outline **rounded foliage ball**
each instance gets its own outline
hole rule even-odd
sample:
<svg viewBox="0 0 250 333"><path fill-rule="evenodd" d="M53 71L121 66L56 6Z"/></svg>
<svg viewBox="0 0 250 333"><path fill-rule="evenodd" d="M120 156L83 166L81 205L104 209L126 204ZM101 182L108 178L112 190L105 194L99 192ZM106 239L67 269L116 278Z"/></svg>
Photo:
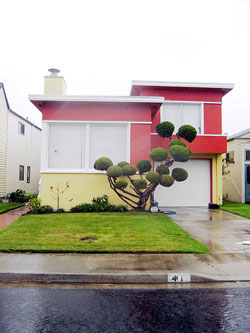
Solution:
<svg viewBox="0 0 250 333"><path fill-rule="evenodd" d="M150 155L151 159L154 161L160 162L166 160L166 159L168 155L168 153L166 149L159 147L157 148L155 148L151 150Z"/></svg>
<svg viewBox="0 0 250 333"><path fill-rule="evenodd" d="M124 176L128 176L136 174L136 167L132 165L129 164L122 167L123 174Z"/></svg>
<svg viewBox="0 0 250 333"><path fill-rule="evenodd" d="M122 180L117 181L114 185L115 188L118 189L124 189L128 186L128 182L127 181L122 179Z"/></svg>
<svg viewBox="0 0 250 333"><path fill-rule="evenodd" d="M163 174L162 176L161 174L160 180L160 184L165 187L169 187L173 185L174 181L174 178L173 177L169 175Z"/></svg>
<svg viewBox="0 0 250 333"><path fill-rule="evenodd" d="M151 183L159 183L160 175L158 172L148 172L146 176L146 179Z"/></svg>
<svg viewBox="0 0 250 333"><path fill-rule="evenodd" d="M122 161L120 162L116 165L122 168L126 165L129 165L129 163L125 161Z"/></svg>
<svg viewBox="0 0 250 333"><path fill-rule="evenodd" d="M165 174L169 174L169 168L167 166L163 165L159 165L156 169L156 172L160 174L160 175Z"/></svg>
<svg viewBox="0 0 250 333"><path fill-rule="evenodd" d="M169 144L169 148L174 145L180 145L186 147L186 145L184 141L176 139L174 139L170 141Z"/></svg>
<svg viewBox="0 0 250 333"><path fill-rule="evenodd" d="M190 157L190 153L188 148L178 145L172 145L174 146L170 147L169 151L171 155L174 159L176 161L184 162L188 161Z"/></svg>
<svg viewBox="0 0 250 333"><path fill-rule="evenodd" d="M110 166L107 170L107 175L110 177L118 177L123 175L123 172L121 167L117 166Z"/></svg>
<svg viewBox="0 0 250 333"><path fill-rule="evenodd" d="M193 126L189 125L184 125L180 127L178 131L178 136L179 136L185 139L189 142L191 142L196 138L197 132L195 128Z"/></svg>
<svg viewBox="0 0 250 333"><path fill-rule="evenodd" d="M102 158L97 159L94 164L94 168L97 170L107 170L111 165L112 167L113 163L109 158L105 157L100 157Z"/></svg>
<svg viewBox="0 0 250 333"><path fill-rule="evenodd" d="M137 162L137 167L139 170L140 174L145 173L151 170L151 166L152 168L150 161L146 159L142 159Z"/></svg>
<svg viewBox="0 0 250 333"><path fill-rule="evenodd" d="M188 177L188 173L185 169L181 168L174 168L172 171L172 175L175 180L179 182L185 181Z"/></svg>
<svg viewBox="0 0 250 333"><path fill-rule="evenodd" d="M145 189L147 187L147 183L145 179L138 179L134 181L134 187L138 190Z"/></svg>
<svg viewBox="0 0 250 333"><path fill-rule="evenodd" d="M164 138L169 137L171 137L173 133L175 128L173 124L173 123L166 121L161 123L156 126L156 131L159 135L160 136Z"/></svg>

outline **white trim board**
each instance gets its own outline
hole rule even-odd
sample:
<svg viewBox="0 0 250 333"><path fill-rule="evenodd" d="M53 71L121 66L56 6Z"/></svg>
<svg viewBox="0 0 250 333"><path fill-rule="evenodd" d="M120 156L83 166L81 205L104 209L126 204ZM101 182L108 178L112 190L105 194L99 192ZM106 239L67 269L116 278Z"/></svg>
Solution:
<svg viewBox="0 0 250 333"><path fill-rule="evenodd" d="M148 122L130 121L88 121L76 120L72 121L68 120L43 120L42 123L72 123L95 124L152 124L152 122Z"/></svg>

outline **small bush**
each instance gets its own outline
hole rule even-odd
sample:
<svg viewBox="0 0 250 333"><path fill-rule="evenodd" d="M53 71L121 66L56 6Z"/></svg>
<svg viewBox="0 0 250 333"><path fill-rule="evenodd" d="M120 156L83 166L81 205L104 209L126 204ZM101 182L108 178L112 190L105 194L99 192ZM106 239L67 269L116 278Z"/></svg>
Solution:
<svg viewBox="0 0 250 333"><path fill-rule="evenodd" d="M125 161L122 161L120 162L116 165L122 168L127 165L129 165L129 163Z"/></svg>
<svg viewBox="0 0 250 333"><path fill-rule="evenodd" d="M160 183L161 185L165 187L169 187L173 185L174 181L174 178L172 176L163 174L162 176L161 174Z"/></svg>
<svg viewBox="0 0 250 333"><path fill-rule="evenodd" d="M45 205L40 207L36 210L37 215L38 214L49 214L54 213L54 211L52 207L48 205Z"/></svg>
<svg viewBox="0 0 250 333"><path fill-rule="evenodd" d="M174 139L170 141L169 144L169 148L174 145L180 145L186 147L186 145L184 141L176 139Z"/></svg>
<svg viewBox="0 0 250 333"><path fill-rule="evenodd" d="M84 203L77 205L71 208L70 211L72 213L78 213L93 212L95 211L93 205L88 203Z"/></svg>
<svg viewBox="0 0 250 333"><path fill-rule="evenodd" d="M65 213L65 210L61 208L60 208L56 210L55 213Z"/></svg>
<svg viewBox="0 0 250 333"><path fill-rule="evenodd" d="M159 183L160 175L158 172L148 172L146 176L146 179L151 183Z"/></svg>
<svg viewBox="0 0 250 333"><path fill-rule="evenodd" d="M145 179L138 179L134 181L134 187L138 190L145 189L147 187L147 183Z"/></svg>
<svg viewBox="0 0 250 333"><path fill-rule="evenodd" d="M109 210L107 211L114 212L127 212L128 210L128 208L126 206L122 205L110 205Z"/></svg>
<svg viewBox="0 0 250 333"><path fill-rule="evenodd" d="M17 189L16 191L11 193L10 196L10 200L13 202L19 202L21 203L25 202L25 191L21 190L22 189Z"/></svg>
<svg viewBox="0 0 250 333"><path fill-rule="evenodd" d="M155 148L151 150L150 155L151 159L154 161L160 162L166 160L166 159L168 155L168 153L166 149L159 147L157 148Z"/></svg>
<svg viewBox="0 0 250 333"><path fill-rule="evenodd" d="M182 168L174 168L172 171L172 175L176 181L180 182L184 181L188 178L188 174L186 170Z"/></svg>
<svg viewBox="0 0 250 333"><path fill-rule="evenodd" d="M129 164L122 167L123 174L124 176L128 176L136 174L136 167L132 165Z"/></svg>
<svg viewBox="0 0 250 333"><path fill-rule="evenodd" d="M175 161L185 162L189 160L190 156L190 152L188 148L178 145L174 145L170 147L169 151L172 157L173 157Z"/></svg>
<svg viewBox="0 0 250 333"><path fill-rule="evenodd" d="M150 161L146 159L140 159L137 163L137 168L139 169L139 173L142 174L147 172L151 170L152 167Z"/></svg>
<svg viewBox="0 0 250 333"><path fill-rule="evenodd" d="M110 177L114 177L114 178L122 176L123 174L122 168L118 166L110 166L107 170L107 175Z"/></svg>
<svg viewBox="0 0 250 333"><path fill-rule="evenodd" d="M99 197L99 196L97 197L92 199L92 206L94 211L107 211L109 206L108 200L108 196L104 194L103 196Z"/></svg>
<svg viewBox="0 0 250 333"><path fill-rule="evenodd" d="M120 180L118 181L114 184L114 187L117 189L124 189L128 186L128 182L125 180Z"/></svg>
<svg viewBox="0 0 250 333"><path fill-rule="evenodd" d="M167 166L163 165L159 165L156 169L156 172L160 174L160 175L165 174L169 174L169 168Z"/></svg>
<svg viewBox="0 0 250 333"><path fill-rule="evenodd" d="M111 165L112 167L113 163L109 158L105 157L100 157L102 158L97 159L94 164L94 168L97 170L101 170L102 171L107 170Z"/></svg>
<svg viewBox="0 0 250 333"><path fill-rule="evenodd" d="M156 126L156 131L162 138L166 138L171 137L173 133L175 128L173 124L170 122L166 121L161 123Z"/></svg>
<svg viewBox="0 0 250 333"><path fill-rule="evenodd" d="M189 142L191 142L196 138L197 132L195 128L193 126L189 125L183 125L179 128L178 132L178 136L179 136L185 139Z"/></svg>
<svg viewBox="0 0 250 333"><path fill-rule="evenodd" d="M39 209L41 206L41 199L36 197L32 198L28 201L28 208L32 210L32 212L36 212L38 208Z"/></svg>

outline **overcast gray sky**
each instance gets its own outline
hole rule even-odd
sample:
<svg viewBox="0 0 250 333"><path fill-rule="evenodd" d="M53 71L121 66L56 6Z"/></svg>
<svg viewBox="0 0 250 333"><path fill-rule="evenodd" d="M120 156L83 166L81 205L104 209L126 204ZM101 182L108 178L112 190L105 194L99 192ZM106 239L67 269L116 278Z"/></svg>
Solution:
<svg viewBox="0 0 250 333"><path fill-rule="evenodd" d="M47 69L53 67L59 68L68 85L68 94L97 95L129 95L132 80L144 80L235 83L235 88L223 99L223 131L232 134L250 127L250 0L92 0L21 0L1 1L1 31L0 82L4 83L10 105L13 110L39 124L41 117L38 110L28 101L28 94L43 94L43 77L48 74Z"/></svg>

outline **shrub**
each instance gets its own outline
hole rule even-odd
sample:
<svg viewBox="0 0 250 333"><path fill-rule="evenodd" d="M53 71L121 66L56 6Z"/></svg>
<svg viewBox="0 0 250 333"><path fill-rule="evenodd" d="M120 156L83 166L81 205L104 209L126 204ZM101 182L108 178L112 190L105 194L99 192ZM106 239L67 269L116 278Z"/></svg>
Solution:
<svg viewBox="0 0 250 333"><path fill-rule="evenodd" d="M137 163L137 168L139 169L139 173L142 174L147 172L150 171L152 166L151 165L150 161L146 159L140 159Z"/></svg>
<svg viewBox="0 0 250 333"><path fill-rule="evenodd" d="M41 203L41 199L36 197L35 198L31 198L28 202L28 208L32 210L34 212L36 212L39 207L40 209Z"/></svg>
<svg viewBox="0 0 250 333"><path fill-rule="evenodd" d="M138 190L145 189L147 187L147 183L145 179L138 179L134 181L134 187Z"/></svg>
<svg viewBox="0 0 250 333"><path fill-rule="evenodd" d="M95 211L93 205L88 203L84 203L77 205L71 208L70 211L72 213L78 213L93 212Z"/></svg>
<svg viewBox="0 0 250 333"><path fill-rule="evenodd" d="M172 176L173 176L175 180L179 182L184 181L188 178L188 174L186 170L182 168L174 168L172 171Z"/></svg>
<svg viewBox="0 0 250 333"><path fill-rule="evenodd" d="M154 161L160 162L166 160L166 159L168 155L168 153L166 149L159 147L157 148L155 148L151 150L150 155L151 159Z"/></svg>
<svg viewBox="0 0 250 333"><path fill-rule="evenodd" d="M185 162L189 160L190 154L190 150L189 152L188 148L178 145L174 145L170 147L169 151L171 155L174 159L176 161Z"/></svg>
<svg viewBox="0 0 250 333"><path fill-rule="evenodd" d="M109 177L113 177L115 178L121 176L122 176L123 172L121 167L117 166L110 166L107 170L107 174Z"/></svg>
<svg viewBox="0 0 250 333"><path fill-rule="evenodd" d="M95 198L92 199L92 204L94 212L95 211L107 211L109 206L108 200L108 196L104 194L103 196L99 197L99 196Z"/></svg>
<svg viewBox="0 0 250 333"><path fill-rule="evenodd" d="M125 180L120 180L118 181L114 184L114 187L117 189L124 189L128 186L128 182Z"/></svg>
<svg viewBox="0 0 250 333"><path fill-rule="evenodd" d="M173 124L170 122L166 121L161 123L156 126L156 131L162 138L166 138L171 137L173 133L175 128Z"/></svg>
<svg viewBox="0 0 250 333"><path fill-rule="evenodd" d="M180 145L186 147L186 145L184 141L176 139L174 139L170 141L169 144L169 148L174 145Z"/></svg>
<svg viewBox="0 0 250 333"><path fill-rule="evenodd" d="M169 174L169 168L167 166L163 165L159 165L156 169L156 172L160 174L160 175L165 174Z"/></svg>
<svg viewBox="0 0 250 333"><path fill-rule="evenodd" d="M180 127L178 131L178 136L179 136L185 139L189 142L191 142L196 138L197 132L195 128L193 126L189 125L184 125Z"/></svg>
<svg viewBox="0 0 250 333"><path fill-rule="evenodd" d="M10 196L10 200L13 202L19 202L21 203L25 202L25 191L21 190L22 189L17 189L16 191L11 193Z"/></svg>
<svg viewBox="0 0 250 333"><path fill-rule="evenodd" d="M111 205L110 204L109 209L108 211L113 212L127 212L128 210L128 208L126 206L122 205Z"/></svg>
<svg viewBox="0 0 250 333"><path fill-rule="evenodd" d="M132 165L129 164L122 167L123 174L124 176L128 176L136 174L136 167Z"/></svg>
<svg viewBox="0 0 250 333"><path fill-rule="evenodd" d="M146 176L146 179L151 183L159 183L160 176L158 172L148 172Z"/></svg>
<svg viewBox="0 0 250 333"><path fill-rule="evenodd" d="M53 208L52 207L48 205L43 205L45 206L40 206L36 211L37 214L50 214L54 212Z"/></svg>
<svg viewBox="0 0 250 333"><path fill-rule="evenodd" d="M56 210L55 213L65 213L65 210L61 208L60 208Z"/></svg>
<svg viewBox="0 0 250 333"><path fill-rule="evenodd" d="M127 165L129 165L129 163L125 161L122 161L120 162L116 165L122 168Z"/></svg>
<svg viewBox="0 0 250 333"><path fill-rule="evenodd" d="M172 186L174 182L174 178L172 176L163 174L162 176L161 174L160 180L160 184L165 187L168 187Z"/></svg>
<svg viewBox="0 0 250 333"><path fill-rule="evenodd" d="M102 158L97 159L94 164L94 168L97 170L103 170L101 171L107 170L111 165L112 167L113 163L109 158L105 157L100 157Z"/></svg>

